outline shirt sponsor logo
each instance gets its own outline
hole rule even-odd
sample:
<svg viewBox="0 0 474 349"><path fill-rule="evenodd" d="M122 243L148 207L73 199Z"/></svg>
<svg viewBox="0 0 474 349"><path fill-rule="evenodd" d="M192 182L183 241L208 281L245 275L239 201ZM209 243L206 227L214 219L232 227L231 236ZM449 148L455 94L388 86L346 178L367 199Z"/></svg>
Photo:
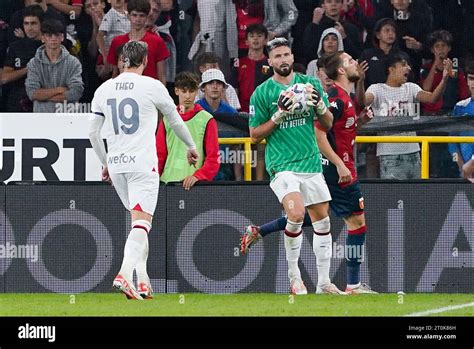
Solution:
<svg viewBox="0 0 474 349"><path fill-rule="evenodd" d="M108 162L110 164L127 164L136 163L136 156L129 156L123 153L118 156L109 157Z"/></svg>

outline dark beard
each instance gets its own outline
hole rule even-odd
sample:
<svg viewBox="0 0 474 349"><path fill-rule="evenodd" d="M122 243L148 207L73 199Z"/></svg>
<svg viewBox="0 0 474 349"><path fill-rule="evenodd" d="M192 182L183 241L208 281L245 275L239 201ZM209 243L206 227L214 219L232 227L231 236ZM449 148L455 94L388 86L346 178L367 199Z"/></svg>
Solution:
<svg viewBox="0 0 474 349"><path fill-rule="evenodd" d="M283 77L286 77L290 75L293 70L293 64L289 66L289 67L284 70L280 69L276 67L274 67L274 71L279 75Z"/></svg>
<svg viewBox="0 0 474 349"><path fill-rule="evenodd" d="M351 83L355 83L359 81L360 79L361 78L357 75L352 75L354 76L349 76L348 79Z"/></svg>

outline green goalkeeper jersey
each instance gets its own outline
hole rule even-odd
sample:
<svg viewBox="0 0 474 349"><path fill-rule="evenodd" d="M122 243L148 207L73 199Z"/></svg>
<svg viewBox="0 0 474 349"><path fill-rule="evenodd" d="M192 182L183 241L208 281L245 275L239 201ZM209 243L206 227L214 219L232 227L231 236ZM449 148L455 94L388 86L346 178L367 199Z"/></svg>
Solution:
<svg viewBox="0 0 474 349"><path fill-rule="evenodd" d="M267 143L265 155L266 168L272 180L278 172L287 171L292 171L298 173L321 173L322 169L319 150L316 140L313 123L315 116L315 108L311 108L309 111L301 115L291 115L276 128L267 138ZM280 93L296 83L300 83L305 84L309 82L323 96L323 100L327 107L329 107L328 99L319 81L314 77L303 75L295 72L291 83L287 86L277 82L272 77L257 87L250 100L250 115L249 126L255 128L271 119L271 116L278 110L277 103Z"/></svg>

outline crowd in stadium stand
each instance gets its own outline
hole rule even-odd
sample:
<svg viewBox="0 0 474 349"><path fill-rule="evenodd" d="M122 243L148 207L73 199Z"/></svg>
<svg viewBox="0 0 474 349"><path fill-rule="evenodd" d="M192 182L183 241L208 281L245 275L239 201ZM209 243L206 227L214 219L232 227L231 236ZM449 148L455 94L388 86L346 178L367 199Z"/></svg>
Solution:
<svg viewBox="0 0 474 349"><path fill-rule="evenodd" d="M120 74L120 48L129 40L147 41L149 50L148 65L144 74L163 81L173 97L176 73L191 71L206 77L196 98L201 106L209 112L249 112L249 99L255 88L273 74L266 60L265 43L276 37L285 37L291 40L295 61L295 70L327 80L319 70L318 60L325 54L343 50L359 61L367 61L369 65L364 87L387 81L386 62L392 54L402 51L408 55L411 68L409 79L427 91L434 91L442 79L443 60L449 57L453 62L453 70L442 98L435 103L421 104L422 115L472 114L468 76L474 74L474 1L468 0L142 0L0 0L0 59L2 90L0 112L70 112L89 104L97 87L104 81ZM439 176L454 176L473 155L473 145L444 146L443 150L454 169L451 173L439 172ZM235 167L230 170L230 178L242 179L242 168ZM212 101L211 85L221 92L221 98ZM227 133L219 129L219 136L241 136ZM265 178L261 167L257 172L257 179ZM369 163L370 145L365 159ZM368 165L367 174L374 173Z"/></svg>

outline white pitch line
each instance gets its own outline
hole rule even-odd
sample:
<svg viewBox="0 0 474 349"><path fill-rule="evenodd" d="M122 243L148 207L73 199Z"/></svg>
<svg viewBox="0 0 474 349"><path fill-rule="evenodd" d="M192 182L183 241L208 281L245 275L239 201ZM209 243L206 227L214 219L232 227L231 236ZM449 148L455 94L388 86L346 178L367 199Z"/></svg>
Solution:
<svg viewBox="0 0 474 349"><path fill-rule="evenodd" d="M429 310L421 312L413 313L405 315L403 316L410 317L426 316L428 315L440 313L469 307L474 307L474 302L471 302L471 303L449 306L441 308Z"/></svg>

